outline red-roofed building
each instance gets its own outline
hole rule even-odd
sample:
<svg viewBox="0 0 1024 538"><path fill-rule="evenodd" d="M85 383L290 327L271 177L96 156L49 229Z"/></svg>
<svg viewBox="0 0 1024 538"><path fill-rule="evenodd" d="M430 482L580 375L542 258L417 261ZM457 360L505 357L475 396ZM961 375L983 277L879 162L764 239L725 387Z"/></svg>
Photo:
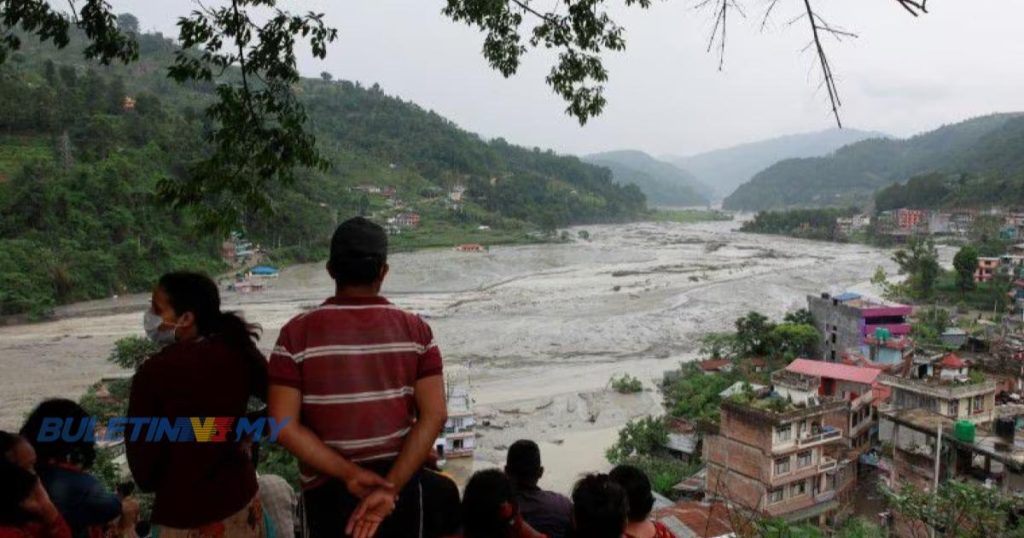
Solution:
<svg viewBox="0 0 1024 538"><path fill-rule="evenodd" d="M705 374L727 372L732 370L733 364L730 359L710 359L699 362L698 365Z"/></svg>
<svg viewBox="0 0 1024 538"><path fill-rule="evenodd" d="M947 380L952 380L964 378L968 376L968 364L954 353L949 353L940 360L937 365L940 369L940 379Z"/></svg>
<svg viewBox="0 0 1024 538"><path fill-rule="evenodd" d="M850 402L849 414L845 437L849 448L861 452L871 447L871 426L875 423L878 404L874 397L880 393L876 389L879 384L877 380L882 371L876 368L855 366L804 359L795 359L785 370L792 373L818 379L817 394L823 398Z"/></svg>
<svg viewBox="0 0 1024 538"><path fill-rule="evenodd" d="M718 501L709 503L693 501L682 501L671 507L662 508L654 511L652 517L666 526L678 537L720 538L734 536L729 509L723 502Z"/></svg>

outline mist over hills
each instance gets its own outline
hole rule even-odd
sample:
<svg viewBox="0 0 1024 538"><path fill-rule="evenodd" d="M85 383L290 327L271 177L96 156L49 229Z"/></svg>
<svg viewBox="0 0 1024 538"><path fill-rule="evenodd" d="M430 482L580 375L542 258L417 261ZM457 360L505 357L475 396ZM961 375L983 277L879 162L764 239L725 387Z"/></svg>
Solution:
<svg viewBox="0 0 1024 538"><path fill-rule="evenodd" d="M724 200L723 205L725 209L751 211L792 207L814 207L868 204L877 190L922 174L935 173L960 173L996 175L1002 177L1018 177L1024 174L1024 115L1017 113L1004 113L979 117L949 125L905 139L871 139L844 146L828 156L784 160L766 168Z"/></svg>
<svg viewBox="0 0 1024 538"><path fill-rule="evenodd" d="M614 182L625 185L632 183L639 187L652 205L677 206L699 206L708 205L715 196L713 189L701 182L690 172L665 161L659 160L641 151L635 150L621 150L593 154L580 158L585 162L611 169Z"/></svg>
<svg viewBox="0 0 1024 538"><path fill-rule="evenodd" d="M713 189L715 199L721 199L729 195L759 172L780 161L791 158L824 156L831 153L840 147L866 139L888 137L884 133L851 129L834 128L818 132L795 134L739 145L685 157L665 156L665 160L692 173L697 180Z"/></svg>

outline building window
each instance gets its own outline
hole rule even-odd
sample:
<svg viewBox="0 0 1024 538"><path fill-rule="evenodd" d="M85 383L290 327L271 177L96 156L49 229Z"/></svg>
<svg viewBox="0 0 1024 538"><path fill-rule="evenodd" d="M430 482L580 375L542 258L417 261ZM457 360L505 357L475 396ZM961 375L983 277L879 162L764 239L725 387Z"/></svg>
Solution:
<svg viewBox="0 0 1024 538"><path fill-rule="evenodd" d="M791 486L791 497L795 497L803 495L806 493L806 481L802 481L795 483Z"/></svg>
<svg viewBox="0 0 1024 538"><path fill-rule="evenodd" d="M777 503L782 501L784 497L784 488L777 488L773 489L769 492L769 503Z"/></svg>
<svg viewBox="0 0 1024 538"><path fill-rule="evenodd" d="M948 411L949 409L948 415L952 417L957 417L959 414L959 399L955 399L948 402Z"/></svg>
<svg viewBox="0 0 1024 538"><path fill-rule="evenodd" d="M798 454L797 457L797 468L803 468L811 465L812 461L812 451L806 451Z"/></svg>
<svg viewBox="0 0 1024 538"><path fill-rule="evenodd" d="M791 440L792 436L792 424L788 424L780 426L776 429L776 442L787 442Z"/></svg>
<svg viewBox="0 0 1024 538"><path fill-rule="evenodd" d="M980 413L984 411L984 395L979 395L974 397L973 402L973 413Z"/></svg>
<svg viewBox="0 0 1024 538"><path fill-rule="evenodd" d="M775 460L775 474L776 476L788 473L790 470L790 459L788 457Z"/></svg>

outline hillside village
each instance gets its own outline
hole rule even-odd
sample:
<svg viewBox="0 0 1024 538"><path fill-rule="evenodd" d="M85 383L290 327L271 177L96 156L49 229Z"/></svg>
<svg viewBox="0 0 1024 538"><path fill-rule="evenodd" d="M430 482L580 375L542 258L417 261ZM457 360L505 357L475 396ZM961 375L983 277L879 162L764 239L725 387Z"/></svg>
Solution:
<svg viewBox="0 0 1024 538"><path fill-rule="evenodd" d="M935 493L951 484L1000 496L1019 508L1018 492L1024 489L1024 443L1017 436L1024 427L1024 324L1012 316L983 332L969 335L953 326L942 331L941 340L927 343L915 341L915 327L923 322L922 309L850 293L832 295L807 296L807 308L792 316L814 326L819 337L808 354L769 353L769 358L750 356L739 347L726 358L711 358L666 375L662 388L670 415L661 447L650 447L650 453L685 459L695 473L667 490L661 517L682 536L721 536L779 525L802 525L834 532L865 521L898 537L926 536L930 526L941 526L954 516L971 520L964 505L961 513L945 515L924 511L910 501L913 491L935 502ZM716 412L698 414L679 406L675 389L690 380L723 389L708 401ZM749 320L737 320L738 339L750 338ZM768 321L761 334L773 334ZM678 446L690 446L688 453L679 453ZM1003 511L1001 525L1010 526Z"/></svg>

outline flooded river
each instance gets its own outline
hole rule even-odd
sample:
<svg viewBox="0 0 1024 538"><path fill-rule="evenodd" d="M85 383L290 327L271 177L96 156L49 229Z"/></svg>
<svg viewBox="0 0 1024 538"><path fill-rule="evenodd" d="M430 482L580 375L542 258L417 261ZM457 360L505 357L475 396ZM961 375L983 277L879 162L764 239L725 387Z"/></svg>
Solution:
<svg viewBox="0 0 1024 538"><path fill-rule="evenodd" d="M734 319L753 309L774 317L805 305L804 295L852 289L871 293L870 277L879 265L894 273L889 252L860 245L842 245L736 233L736 222L695 224L640 224L586 227L592 239L568 244L494 248L482 254L437 250L394 255L385 292L397 304L424 313L433 327L451 377L470 386L478 415L491 424L479 432L476 468L503 464L504 449L516 439L530 437L541 443L547 472L544 485L565 492L580 472L605 469L604 450L614 441L617 428L631 418L661 411L660 398L652 388L663 372L695 357L701 334L729 329ZM79 304L62 311L66 318L41 324L0 328L0 429L14 429L35 403L47 396L77 397L95 380L120 370L104 361L115 339L140 334L145 295ZM225 293L226 307L239 310L264 328L262 347L270 349L281 326L296 313L323 300L332 292L332 283L320 264L287 268L265 293L242 296ZM622 396L606 390L610 376L627 373L640 377L652 389L638 395Z"/></svg>

